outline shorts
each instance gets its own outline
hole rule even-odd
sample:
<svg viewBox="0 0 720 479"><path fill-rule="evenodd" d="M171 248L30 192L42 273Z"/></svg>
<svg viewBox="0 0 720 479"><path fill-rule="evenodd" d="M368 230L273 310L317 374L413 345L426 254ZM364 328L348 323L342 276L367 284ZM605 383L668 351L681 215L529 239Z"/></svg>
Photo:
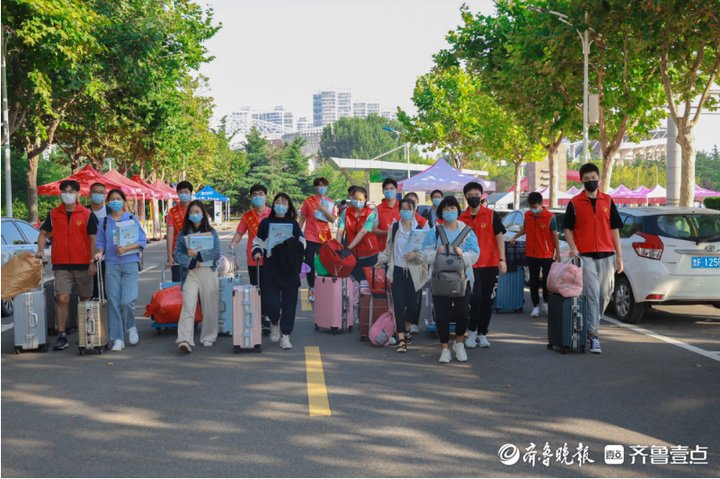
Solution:
<svg viewBox="0 0 720 479"><path fill-rule="evenodd" d="M76 291L80 298L90 298L93 292L93 277L88 275L88 270L54 270L55 284L55 294L72 294L73 290L73 286L76 286Z"/></svg>

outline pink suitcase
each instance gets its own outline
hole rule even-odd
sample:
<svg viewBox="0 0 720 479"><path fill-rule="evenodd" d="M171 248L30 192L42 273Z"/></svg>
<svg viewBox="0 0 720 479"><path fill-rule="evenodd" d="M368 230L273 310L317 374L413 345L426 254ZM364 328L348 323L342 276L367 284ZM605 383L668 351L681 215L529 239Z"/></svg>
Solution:
<svg viewBox="0 0 720 479"><path fill-rule="evenodd" d="M250 284L233 286L232 312L233 324L233 344L235 353L244 352L262 352L261 340L262 336L261 319L261 300L258 288Z"/></svg>
<svg viewBox="0 0 720 479"><path fill-rule="evenodd" d="M328 329L333 333L351 331L355 314L354 293L354 282L349 278L325 277L316 277L314 292L315 298L314 306L315 316L315 330Z"/></svg>

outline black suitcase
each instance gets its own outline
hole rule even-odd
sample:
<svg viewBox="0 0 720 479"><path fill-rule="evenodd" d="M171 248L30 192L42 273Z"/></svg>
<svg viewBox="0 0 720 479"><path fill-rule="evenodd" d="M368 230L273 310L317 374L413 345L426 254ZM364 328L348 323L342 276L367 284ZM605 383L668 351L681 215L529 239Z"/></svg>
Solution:
<svg viewBox="0 0 720 479"><path fill-rule="evenodd" d="M585 296L567 298L551 292L548 313L548 349L558 348L560 352L565 353L569 351L584 353L587 341L586 302Z"/></svg>

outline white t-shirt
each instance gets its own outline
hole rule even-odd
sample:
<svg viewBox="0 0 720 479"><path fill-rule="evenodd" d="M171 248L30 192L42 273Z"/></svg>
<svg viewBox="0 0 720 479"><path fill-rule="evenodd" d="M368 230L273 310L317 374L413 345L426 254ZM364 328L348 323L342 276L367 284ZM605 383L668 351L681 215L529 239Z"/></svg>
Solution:
<svg viewBox="0 0 720 479"><path fill-rule="evenodd" d="M91 207L92 214L93 213L96 217L100 226L102 224L102 220L107 216L107 208L104 204L100 210L95 210Z"/></svg>

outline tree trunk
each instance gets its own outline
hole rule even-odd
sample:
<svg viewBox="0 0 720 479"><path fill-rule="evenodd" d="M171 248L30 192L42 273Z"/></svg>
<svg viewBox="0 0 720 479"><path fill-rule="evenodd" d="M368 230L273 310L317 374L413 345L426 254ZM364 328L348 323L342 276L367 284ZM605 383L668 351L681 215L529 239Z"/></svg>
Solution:
<svg viewBox="0 0 720 479"><path fill-rule="evenodd" d="M28 222L34 225L37 223L39 214L38 205L38 195L37 174L40 154L34 150L29 151L26 149L28 168L26 175L28 190Z"/></svg>
<svg viewBox="0 0 720 479"><path fill-rule="evenodd" d="M514 209L519 209L520 201L521 186L522 174L521 176L522 170L522 160L514 162L515 169L514 174L515 182L514 197L513 201Z"/></svg>
<svg viewBox="0 0 720 479"><path fill-rule="evenodd" d="M681 186L679 206L688 207L692 207L694 202L695 186L695 155L694 140L692 132L692 127L686 127L684 128L678 128L677 142L681 145L682 155Z"/></svg>

